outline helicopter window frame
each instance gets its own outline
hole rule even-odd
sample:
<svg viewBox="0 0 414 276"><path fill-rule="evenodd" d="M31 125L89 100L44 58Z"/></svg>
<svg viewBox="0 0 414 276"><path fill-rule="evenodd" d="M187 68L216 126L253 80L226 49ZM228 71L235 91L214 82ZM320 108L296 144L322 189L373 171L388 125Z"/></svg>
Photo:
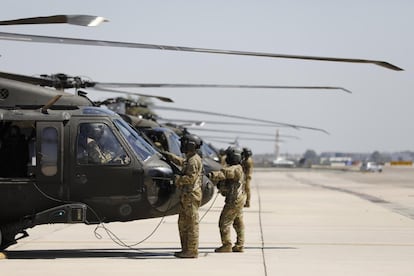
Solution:
<svg viewBox="0 0 414 276"><path fill-rule="evenodd" d="M82 165L89 166L93 165L106 166L127 166L131 163L131 159L123 144L115 134L113 130L106 122L88 121L79 122L76 135L76 161L78 165ZM89 128L100 128L102 137L88 138L85 132ZM103 136L105 141L99 141ZM89 159L89 155L94 156ZM90 149L93 153L89 152Z"/></svg>
<svg viewBox="0 0 414 276"><path fill-rule="evenodd" d="M157 154L157 151L142 137L126 122L122 119L115 119L114 122L119 131L123 137L131 147L136 154L140 160L145 161Z"/></svg>

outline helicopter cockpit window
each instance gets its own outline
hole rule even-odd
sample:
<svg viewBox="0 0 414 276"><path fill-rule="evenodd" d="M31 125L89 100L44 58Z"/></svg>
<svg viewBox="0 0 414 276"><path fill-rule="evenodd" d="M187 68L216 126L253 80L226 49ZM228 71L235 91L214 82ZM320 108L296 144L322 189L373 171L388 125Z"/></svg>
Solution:
<svg viewBox="0 0 414 276"><path fill-rule="evenodd" d="M41 147L42 158L41 161L41 172L46 176L53 176L57 174L58 168L58 132L56 128L52 127L47 127L42 130Z"/></svg>
<svg viewBox="0 0 414 276"><path fill-rule="evenodd" d="M174 132L172 132L168 137L170 148L170 152L171 152L179 156L182 154L180 148L181 143L180 141L180 137Z"/></svg>
<svg viewBox="0 0 414 276"><path fill-rule="evenodd" d="M217 161L219 160L219 158L216 152L207 144L203 143L201 147L201 148L203 155L204 156L208 156L213 159Z"/></svg>
<svg viewBox="0 0 414 276"><path fill-rule="evenodd" d="M77 162L80 164L97 164L120 165L125 165L130 163L130 159L109 127L102 123L83 123L79 126L77 142Z"/></svg>
<svg viewBox="0 0 414 276"><path fill-rule="evenodd" d="M140 136L139 136L137 132L132 129L125 121L116 119L115 122L116 126L117 126L121 133L131 146L140 159L144 161L151 157L152 155L156 154L156 150L149 144Z"/></svg>

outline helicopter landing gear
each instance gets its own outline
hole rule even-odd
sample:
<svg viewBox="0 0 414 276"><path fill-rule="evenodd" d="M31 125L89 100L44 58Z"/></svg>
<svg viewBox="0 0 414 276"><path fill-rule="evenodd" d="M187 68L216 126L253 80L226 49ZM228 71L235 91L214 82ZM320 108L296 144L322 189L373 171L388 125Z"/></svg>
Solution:
<svg viewBox="0 0 414 276"><path fill-rule="evenodd" d="M6 232L4 227L0 227L0 250L6 249L8 247L16 243L15 234L13 234Z"/></svg>
<svg viewBox="0 0 414 276"><path fill-rule="evenodd" d="M3 250L7 248L12 245L16 244L18 240L29 236L29 234L24 230L23 230L19 232L12 231L13 228L6 225L7 226L1 226L0 229L0 250ZM19 234L20 234L17 238L15 237Z"/></svg>

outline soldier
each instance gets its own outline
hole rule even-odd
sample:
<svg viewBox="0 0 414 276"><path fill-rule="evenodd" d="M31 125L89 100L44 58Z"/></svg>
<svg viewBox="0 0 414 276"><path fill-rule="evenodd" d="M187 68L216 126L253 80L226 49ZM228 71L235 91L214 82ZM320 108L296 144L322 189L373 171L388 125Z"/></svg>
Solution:
<svg viewBox="0 0 414 276"><path fill-rule="evenodd" d="M174 254L178 258L198 258L199 230L199 217L198 210L201 203L202 195L201 187L202 183L203 167L201 157L196 153L202 143L201 139L195 135L189 134L185 134L181 139L181 152L185 153L186 159L177 156L168 152L164 152L165 156L178 165L182 166L182 175L177 176L175 179L175 185L181 190L180 203L180 208L178 221L178 225L182 251Z"/></svg>
<svg viewBox="0 0 414 276"><path fill-rule="evenodd" d="M253 167L252 152L249 148L243 148L242 156L242 160L241 164L246 178L245 187L246 196L247 198L244 207L250 207L250 183L252 176Z"/></svg>
<svg viewBox="0 0 414 276"><path fill-rule="evenodd" d="M243 211L243 207L246 201L246 197L244 187L245 178L242 166L240 165L241 159L241 150L230 146L226 151L227 156L226 159L228 166L218 171L210 172L208 176L210 180L217 184L219 191L225 198L225 204L222 210L219 221L220 234L222 243L221 247L215 249L215 252L244 252L244 232ZM232 247L230 232L230 226L233 225L237 235L237 239L235 245Z"/></svg>
<svg viewBox="0 0 414 276"><path fill-rule="evenodd" d="M225 160L226 158L226 150L224 149L220 149L219 152L219 161L221 165L225 166L227 165Z"/></svg>
<svg viewBox="0 0 414 276"><path fill-rule="evenodd" d="M104 131L103 125L99 124L91 124L87 123L81 125L81 132L80 137L78 141L80 147L78 148L86 151L87 157L87 163L96 164L104 164L109 162L113 158L110 154L104 151L98 143L102 136Z"/></svg>

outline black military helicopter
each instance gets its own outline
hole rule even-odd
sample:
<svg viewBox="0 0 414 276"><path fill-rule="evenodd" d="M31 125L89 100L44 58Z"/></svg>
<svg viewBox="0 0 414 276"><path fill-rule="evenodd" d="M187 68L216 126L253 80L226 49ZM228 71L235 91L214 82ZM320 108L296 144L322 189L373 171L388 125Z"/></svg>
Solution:
<svg viewBox="0 0 414 276"><path fill-rule="evenodd" d="M27 235L25 229L47 223L83 223L92 224L104 222L127 221L176 214L178 210L178 192L172 184L173 174L179 172L164 160L162 156L119 116L115 112L94 106L90 100L81 95L73 95L7 79L0 78L0 139L0 187L1 191L0 210L0 226L1 248L5 248L16 241L16 234ZM88 146L90 138L95 140L106 159L95 159ZM213 185L205 178L203 184L203 203L207 202L213 194Z"/></svg>
<svg viewBox="0 0 414 276"><path fill-rule="evenodd" d="M128 221L176 214L178 210L178 192L172 184L173 174L177 172L175 168L165 162L152 146L141 137L117 113L97 107L82 93L74 95L61 91L44 88L27 82L0 77L0 160L1 164L0 181L0 248L4 249L26 235L26 229L42 224L53 223L81 223L94 224L103 222ZM24 42L31 42L137 48L235 55L360 63L370 63L394 70L403 70L387 62L374 60L303 56L175 46L43 36L0 32L0 39ZM28 18L5 21L0 21L0 25L33 24L55 24L64 23L89 26L106 20L100 17L79 15L60 15L54 16ZM95 139L96 144L102 139L102 147L108 147L100 154L104 157L96 161L84 146L89 139ZM212 197L212 185L208 180L203 183L203 203Z"/></svg>

